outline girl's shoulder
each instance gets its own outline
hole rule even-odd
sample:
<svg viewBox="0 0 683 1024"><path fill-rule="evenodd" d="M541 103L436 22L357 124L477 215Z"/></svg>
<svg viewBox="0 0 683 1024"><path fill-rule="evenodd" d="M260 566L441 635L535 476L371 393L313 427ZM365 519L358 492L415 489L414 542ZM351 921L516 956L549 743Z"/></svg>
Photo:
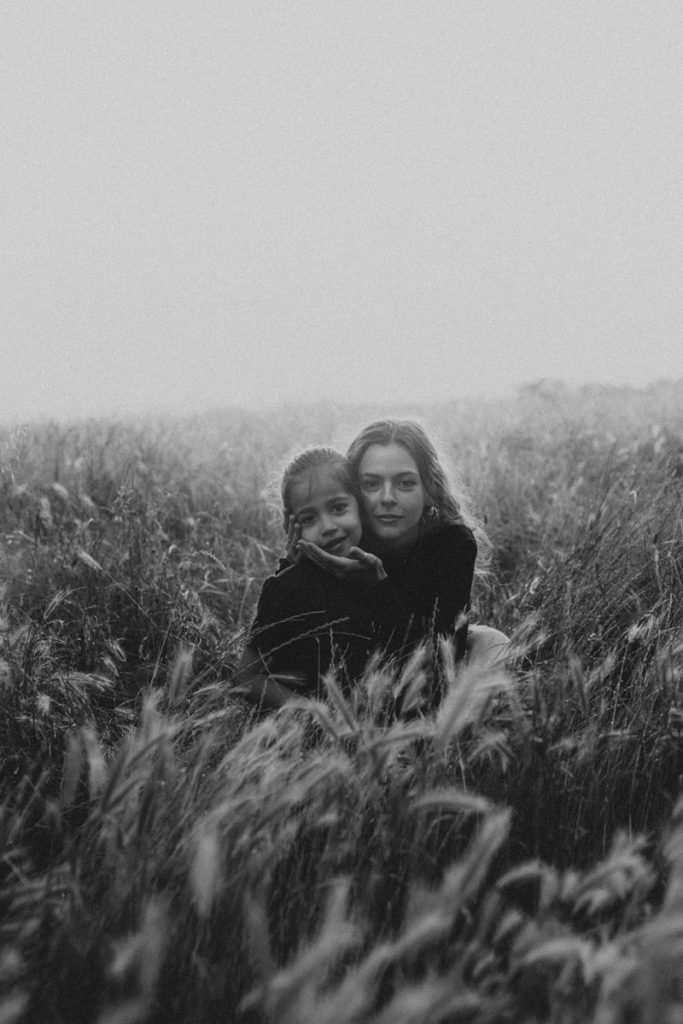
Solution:
<svg viewBox="0 0 683 1024"><path fill-rule="evenodd" d="M296 617L316 612L325 606L325 596L319 581L312 570L316 568L310 563L303 565L303 560L266 578L262 585L252 626L252 631L274 623L288 622Z"/></svg>
<svg viewBox="0 0 683 1024"><path fill-rule="evenodd" d="M288 600L311 591L320 585L320 571L309 559L303 558L296 563L287 563L284 567L281 562L273 574L266 578L262 586L261 598Z"/></svg>

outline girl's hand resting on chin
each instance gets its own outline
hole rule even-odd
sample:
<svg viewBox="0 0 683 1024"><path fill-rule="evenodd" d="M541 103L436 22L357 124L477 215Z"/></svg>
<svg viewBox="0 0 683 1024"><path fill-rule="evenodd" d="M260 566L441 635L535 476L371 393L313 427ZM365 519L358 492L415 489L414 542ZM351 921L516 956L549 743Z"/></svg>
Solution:
<svg viewBox="0 0 683 1024"><path fill-rule="evenodd" d="M321 568L337 578L350 580L354 579L363 580L369 577L375 581L382 581L388 577L380 557L354 546L350 548L348 556L337 556L325 551L313 543L303 540L299 540L297 546L297 556L302 553ZM288 534L288 553L289 551L289 532Z"/></svg>
<svg viewBox="0 0 683 1024"><path fill-rule="evenodd" d="M297 521L295 516L290 515L288 519L288 527L286 539L286 547L285 552L287 560L293 564L297 562L301 556L302 552L299 548L299 543L301 540L301 526Z"/></svg>

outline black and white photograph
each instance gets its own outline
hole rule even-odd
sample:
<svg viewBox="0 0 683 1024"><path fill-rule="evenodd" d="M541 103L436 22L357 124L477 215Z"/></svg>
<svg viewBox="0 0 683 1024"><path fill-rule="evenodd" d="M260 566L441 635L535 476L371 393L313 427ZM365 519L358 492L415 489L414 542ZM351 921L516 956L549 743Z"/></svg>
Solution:
<svg viewBox="0 0 683 1024"><path fill-rule="evenodd" d="M683 5L672 0L327 0L2 0L0 21L0 1024L674 1024L683 1020Z"/></svg>

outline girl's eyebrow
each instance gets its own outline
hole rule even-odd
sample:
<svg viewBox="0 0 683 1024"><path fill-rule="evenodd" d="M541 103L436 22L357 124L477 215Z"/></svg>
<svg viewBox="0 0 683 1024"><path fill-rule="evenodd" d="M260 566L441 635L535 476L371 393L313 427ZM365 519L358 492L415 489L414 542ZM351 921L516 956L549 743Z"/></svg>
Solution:
<svg viewBox="0 0 683 1024"><path fill-rule="evenodd" d="M326 504L335 503L344 500L350 500L351 495L346 492L340 491L338 495L326 499ZM295 517L307 512L316 511L316 506L313 504L303 506L295 512L291 512Z"/></svg>
<svg viewBox="0 0 683 1024"><path fill-rule="evenodd" d="M302 514L316 510L313 504L309 504L301 507L295 510L293 507L292 514L295 518Z"/></svg>

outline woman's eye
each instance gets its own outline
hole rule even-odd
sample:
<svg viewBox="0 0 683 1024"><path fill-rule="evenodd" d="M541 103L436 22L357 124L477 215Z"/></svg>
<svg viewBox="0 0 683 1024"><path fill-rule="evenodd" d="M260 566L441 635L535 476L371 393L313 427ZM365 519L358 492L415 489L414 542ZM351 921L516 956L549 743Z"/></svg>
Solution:
<svg viewBox="0 0 683 1024"><path fill-rule="evenodd" d="M347 511L348 507L348 503L337 503L333 508L333 513L337 515L342 515Z"/></svg>
<svg viewBox="0 0 683 1024"><path fill-rule="evenodd" d="M367 491L377 490L379 487L379 482L372 480L367 480L362 482L362 490Z"/></svg>
<svg viewBox="0 0 683 1024"><path fill-rule="evenodd" d="M416 485L415 481L411 479L407 479L399 482L399 487L403 490L409 490L413 489Z"/></svg>

